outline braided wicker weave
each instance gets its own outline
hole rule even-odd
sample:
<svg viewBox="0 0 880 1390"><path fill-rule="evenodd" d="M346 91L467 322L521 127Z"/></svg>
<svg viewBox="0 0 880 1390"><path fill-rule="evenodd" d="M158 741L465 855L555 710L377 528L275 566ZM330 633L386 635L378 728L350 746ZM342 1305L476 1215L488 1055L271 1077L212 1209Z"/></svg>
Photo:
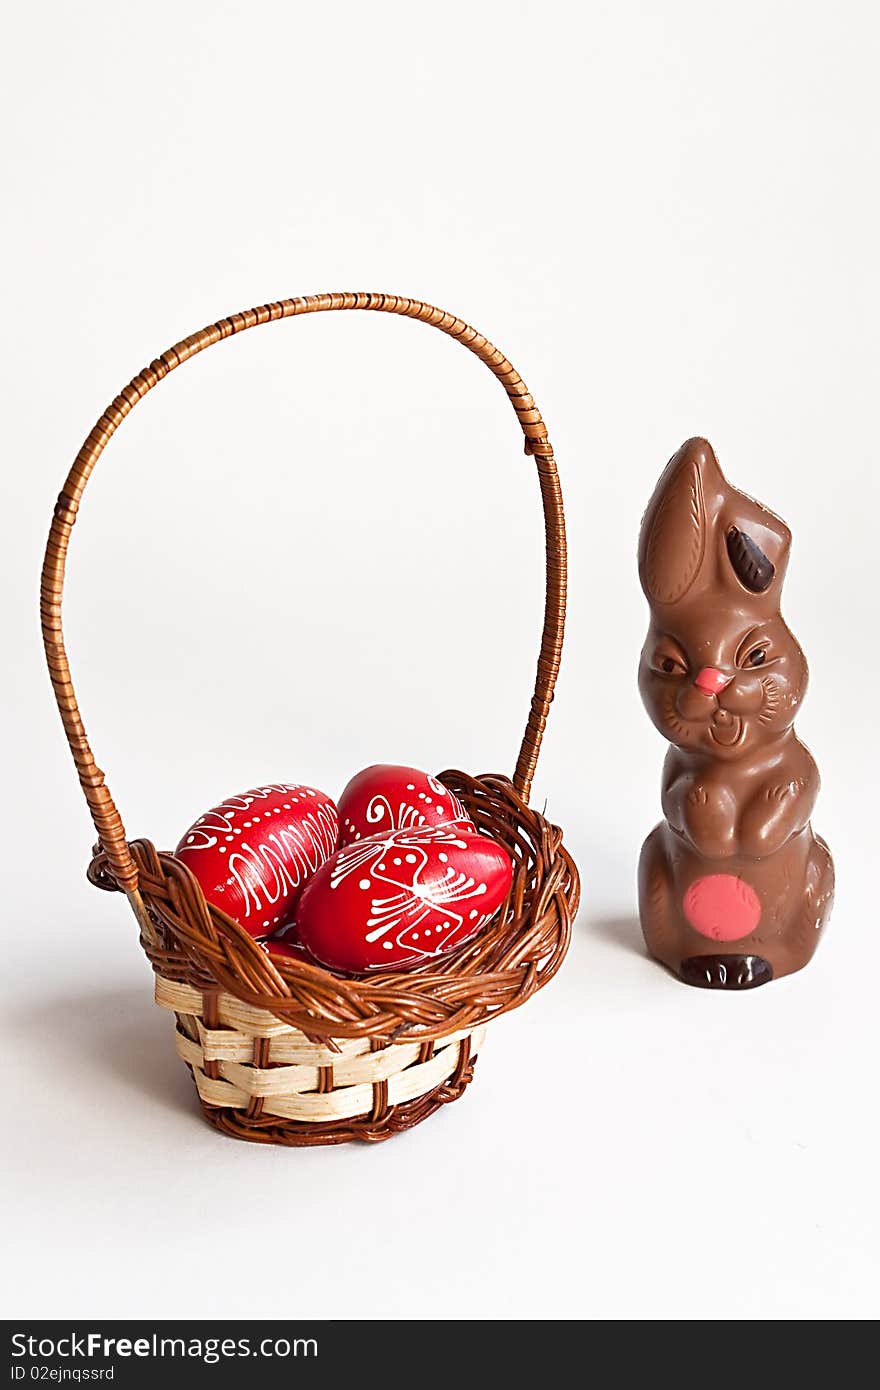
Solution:
<svg viewBox="0 0 880 1390"><path fill-rule="evenodd" d="M418 1122L460 1095L469 1081L487 1020L524 1002L556 972L566 952L579 895L578 873L562 842L562 833L527 804L559 665L565 616L566 555L563 506L554 457L540 413L517 372L497 348L461 320L430 305L397 296L344 292L279 301L223 319L170 348L134 378L105 411L76 457L56 506L42 569L41 612L46 656L62 722L99 839L88 873L98 887L126 893L140 927L141 942L156 972L156 1001L176 1014L178 1053L192 1070L205 1115L223 1133L256 1141L297 1145L383 1139ZM460 797L477 827L508 848L515 870L511 892L497 917L475 941L458 951L405 972L346 978L295 960L270 956L225 914L207 903L189 868L146 840L128 841L122 820L93 756L74 693L62 632L61 609L67 549L82 494L99 455L128 413L163 377L203 349L252 327L308 312L371 309L429 323L460 342L488 366L507 392L537 467L545 519L546 603L536 685L513 778L445 773L441 779Z"/></svg>

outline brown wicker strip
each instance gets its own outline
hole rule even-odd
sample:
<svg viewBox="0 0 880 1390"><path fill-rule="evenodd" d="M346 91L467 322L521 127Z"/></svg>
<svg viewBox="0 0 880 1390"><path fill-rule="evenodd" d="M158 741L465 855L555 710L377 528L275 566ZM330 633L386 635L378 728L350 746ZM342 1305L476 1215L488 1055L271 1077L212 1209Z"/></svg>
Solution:
<svg viewBox="0 0 880 1390"><path fill-rule="evenodd" d="M67 738L99 839L88 873L93 884L126 893L140 925L142 943L157 973L157 999L178 1015L178 1051L192 1070L207 1119L225 1133L262 1142L293 1144L334 1143L357 1137L373 1142L413 1125L461 1093L472 1078L475 1052L485 1021L520 1004L552 977L564 957L579 896L578 874L557 829L527 803L560 662L566 599L566 550L562 499L553 453L540 413L519 375L499 350L461 320L421 301L386 295L347 292L279 301L220 320L163 352L116 397L89 435L72 466L56 507L46 548L41 589L41 615L48 667ZM545 519L546 601L535 687L513 778L447 772L442 778L463 800L478 828L506 846L516 868L509 898L491 926L469 947L411 971L347 979L296 961L271 958L227 916L208 904L188 868L144 839L128 842L123 823L91 751L74 692L62 631L61 610L67 550L82 493L99 456L128 413L162 378L200 351L249 328L309 312L371 309L428 323L462 343L493 371L511 402L537 470Z"/></svg>

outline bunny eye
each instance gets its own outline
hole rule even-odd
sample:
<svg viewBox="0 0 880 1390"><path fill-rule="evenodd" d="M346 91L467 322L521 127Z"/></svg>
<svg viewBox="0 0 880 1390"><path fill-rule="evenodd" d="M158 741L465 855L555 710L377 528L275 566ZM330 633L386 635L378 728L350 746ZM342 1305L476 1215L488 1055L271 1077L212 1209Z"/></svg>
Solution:
<svg viewBox="0 0 880 1390"><path fill-rule="evenodd" d="M682 659L667 651L660 651L655 656L653 666L659 672L666 675L682 675L687 674L687 665Z"/></svg>
<svg viewBox="0 0 880 1390"><path fill-rule="evenodd" d="M745 663L747 666L756 667L762 665L766 661L767 653L766 648L762 647L756 647L747 655Z"/></svg>

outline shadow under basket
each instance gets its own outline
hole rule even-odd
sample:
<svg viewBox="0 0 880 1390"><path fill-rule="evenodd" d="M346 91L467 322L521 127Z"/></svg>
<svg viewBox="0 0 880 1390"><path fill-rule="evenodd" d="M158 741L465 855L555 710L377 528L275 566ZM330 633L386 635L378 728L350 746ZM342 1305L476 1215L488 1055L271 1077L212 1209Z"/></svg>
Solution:
<svg viewBox="0 0 880 1390"><path fill-rule="evenodd" d="M519 375L498 349L460 319L419 301L374 294L335 294L285 300L223 319L173 347L132 380L101 417L76 458L56 507L43 568L41 611L47 660L62 720L99 838L88 873L95 886L126 893L140 927L141 941L156 974L156 1002L176 1015L176 1051L191 1070L207 1121L225 1134L258 1142L291 1145L333 1144L355 1139L376 1142L412 1126L462 1094L471 1079L487 1022L524 1002L555 974L565 956L579 899L578 872L562 842L562 832L527 804L559 665L564 627L566 559L563 506L555 462L542 418ZM61 605L68 543L86 481L107 442L134 405L169 372L203 349L250 327L306 313L347 309L382 311L425 322L459 341L489 367L508 394L537 467L544 514L547 564L544 625L534 694L513 779L446 772L440 778L462 801L478 831L505 846L515 866L510 892L498 914L476 939L455 952L427 960L413 970L347 978L299 960L270 955L229 917L208 903L188 867L147 840L129 840L86 737L71 681L61 624Z"/></svg>

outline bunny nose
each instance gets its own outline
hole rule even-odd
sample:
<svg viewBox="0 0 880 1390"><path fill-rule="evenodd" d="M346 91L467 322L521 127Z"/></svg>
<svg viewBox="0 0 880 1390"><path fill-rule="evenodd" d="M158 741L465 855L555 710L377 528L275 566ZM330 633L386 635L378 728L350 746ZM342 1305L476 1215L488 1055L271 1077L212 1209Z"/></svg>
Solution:
<svg viewBox="0 0 880 1390"><path fill-rule="evenodd" d="M704 693L718 696L730 682L732 677L715 668L702 668L694 679L695 686Z"/></svg>

